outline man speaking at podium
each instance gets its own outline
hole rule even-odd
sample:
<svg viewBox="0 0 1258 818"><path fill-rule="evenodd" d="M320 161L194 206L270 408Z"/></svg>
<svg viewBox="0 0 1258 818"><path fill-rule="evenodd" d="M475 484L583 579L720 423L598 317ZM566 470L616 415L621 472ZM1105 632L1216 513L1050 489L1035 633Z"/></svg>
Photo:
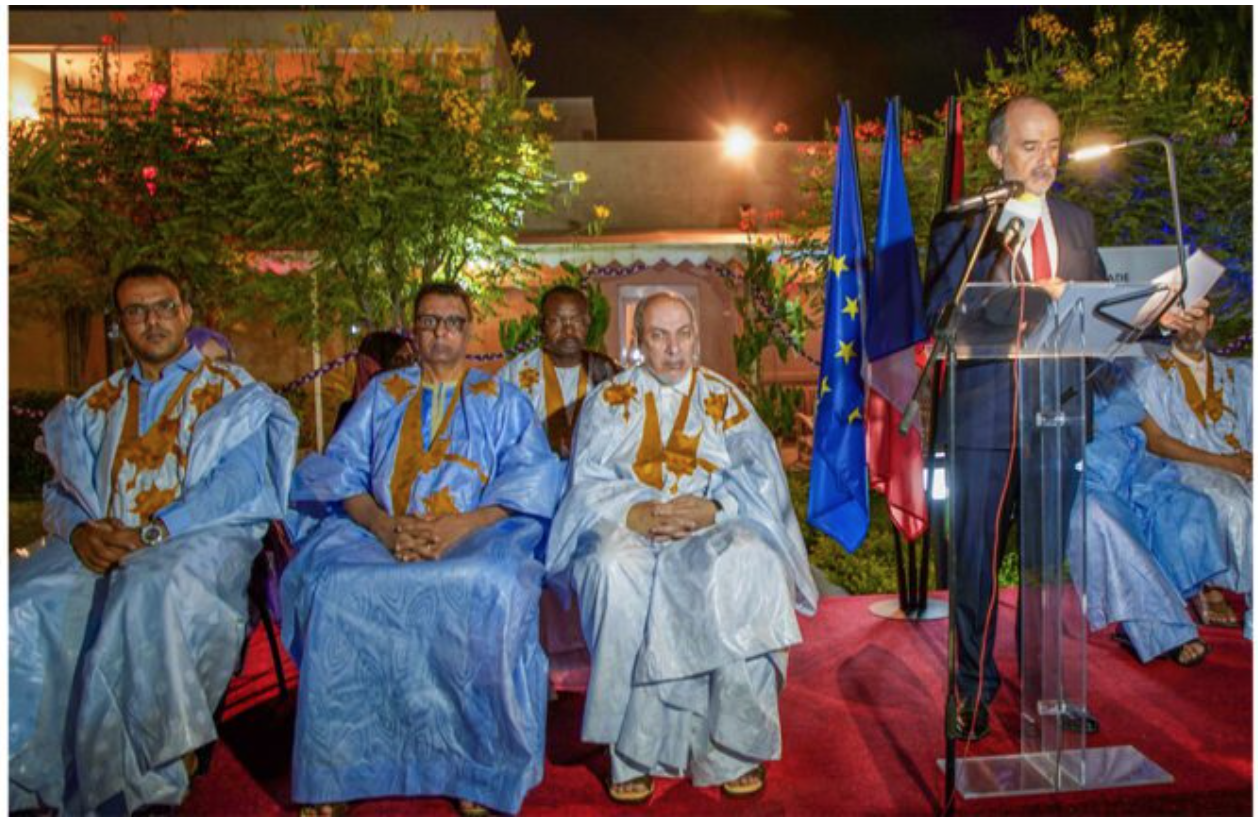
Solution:
<svg viewBox="0 0 1258 818"><path fill-rule="evenodd" d="M1000 680L993 654L998 604L995 578L1018 497L1018 469L1013 405L1016 399L1010 363L961 364L955 374L956 425L954 507L953 534L950 545L955 551L956 670L947 704L948 736L975 741L988 733L988 706L996 694ZM1085 210L1047 195L1056 177L1061 151L1061 125L1051 106L1033 97L1014 97L993 111L987 127L988 157L1007 182L1021 183L1022 193L1006 205L1006 215L1015 215L1024 223L1020 239L1003 244L994 234L980 255L970 281L1041 281L1049 289L1054 281L1106 281L1106 274L1097 249L1093 219ZM932 226L928 260L927 313L932 326L958 286L981 232L982 211L950 217L942 214ZM949 425L945 405L939 407L940 444L944 443ZM1085 716L1065 725L1069 728L1095 730L1096 722Z"/></svg>

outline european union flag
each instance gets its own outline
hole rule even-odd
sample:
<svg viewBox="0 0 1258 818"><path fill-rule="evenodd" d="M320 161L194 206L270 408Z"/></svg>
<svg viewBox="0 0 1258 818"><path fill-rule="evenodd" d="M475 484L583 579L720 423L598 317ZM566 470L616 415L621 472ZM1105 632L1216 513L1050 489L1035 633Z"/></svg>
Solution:
<svg viewBox="0 0 1258 818"><path fill-rule="evenodd" d="M868 529L869 515L864 416L865 392L861 377L862 348L861 284L868 268L850 104L841 105L825 292L822 362L814 424L814 445L807 521L829 535L851 552L863 542Z"/></svg>

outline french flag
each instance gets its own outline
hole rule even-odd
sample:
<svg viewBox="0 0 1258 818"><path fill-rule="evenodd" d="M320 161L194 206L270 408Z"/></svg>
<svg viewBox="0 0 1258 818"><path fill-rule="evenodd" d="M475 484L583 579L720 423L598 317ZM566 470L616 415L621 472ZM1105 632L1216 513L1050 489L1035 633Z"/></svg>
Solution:
<svg viewBox="0 0 1258 818"><path fill-rule="evenodd" d="M907 435L899 435L898 426L915 387L919 372L915 347L926 339L921 278L902 160L898 99L888 100L874 259L866 284L865 327L866 441L870 488L886 495L892 523L907 540L919 539L929 525L923 480L922 429L916 420Z"/></svg>

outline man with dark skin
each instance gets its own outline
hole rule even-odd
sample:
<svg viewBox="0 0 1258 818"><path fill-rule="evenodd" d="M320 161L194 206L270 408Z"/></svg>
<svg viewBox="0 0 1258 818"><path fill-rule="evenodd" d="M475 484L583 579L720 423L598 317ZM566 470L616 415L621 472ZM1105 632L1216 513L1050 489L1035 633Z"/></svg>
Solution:
<svg viewBox="0 0 1258 818"><path fill-rule="evenodd" d="M516 357L499 372L500 380L515 385L529 398L556 454L566 460L571 454L572 437L585 395L595 387L616 374L620 370L610 358L586 347L591 321L588 298L580 289L567 285L558 285L548 290L541 300L539 320L542 336L541 348Z"/></svg>

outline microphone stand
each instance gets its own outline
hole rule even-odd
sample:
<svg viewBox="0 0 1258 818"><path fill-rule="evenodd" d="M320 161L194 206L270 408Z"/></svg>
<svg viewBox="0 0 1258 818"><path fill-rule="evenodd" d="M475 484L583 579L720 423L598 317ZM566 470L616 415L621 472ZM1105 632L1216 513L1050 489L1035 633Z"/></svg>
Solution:
<svg viewBox="0 0 1258 818"><path fill-rule="evenodd" d="M968 283L996 219L1003 207L989 207L977 242L967 261L967 265L951 299L941 311L935 325L935 340L930 354L920 374L911 399L907 405L899 429L900 435L906 435L920 411L921 402L925 396L930 375L946 349L951 349L955 340L954 315L959 306L962 295Z"/></svg>

